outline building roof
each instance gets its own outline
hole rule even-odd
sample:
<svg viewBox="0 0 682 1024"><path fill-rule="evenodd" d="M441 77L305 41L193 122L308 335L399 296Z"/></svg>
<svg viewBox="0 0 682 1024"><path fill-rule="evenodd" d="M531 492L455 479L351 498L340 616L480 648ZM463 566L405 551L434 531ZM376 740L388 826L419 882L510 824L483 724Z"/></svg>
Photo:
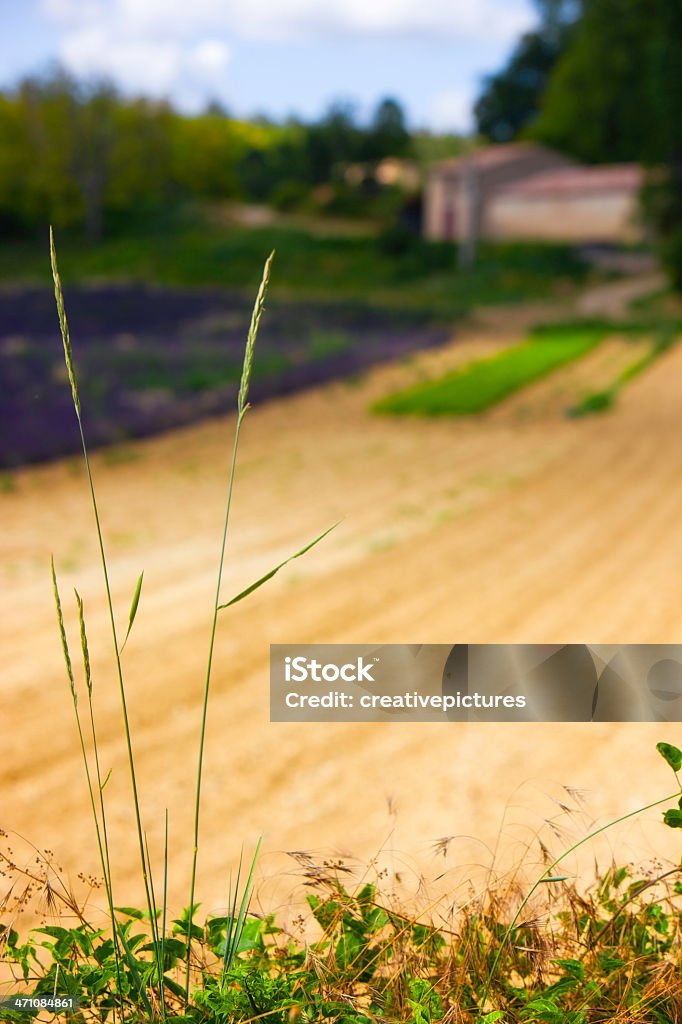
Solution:
<svg viewBox="0 0 682 1024"><path fill-rule="evenodd" d="M432 168L438 172L457 173L466 167L473 165L476 170L483 171L498 167L534 155L546 154L553 151L534 143L519 142L493 145L481 149L458 157L453 157L439 162ZM567 163L572 161L568 158L564 158Z"/></svg>
<svg viewBox="0 0 682 1024"><path fill-rule="evenodd" d="M635 193L643 186L643 169L638 164L620 164L618 165L580 166L554 169L533 174L523 180L512 183L504 187L504 193L533 198L565 197L571 195L602 194L612 192L624 192Z"/></svg>

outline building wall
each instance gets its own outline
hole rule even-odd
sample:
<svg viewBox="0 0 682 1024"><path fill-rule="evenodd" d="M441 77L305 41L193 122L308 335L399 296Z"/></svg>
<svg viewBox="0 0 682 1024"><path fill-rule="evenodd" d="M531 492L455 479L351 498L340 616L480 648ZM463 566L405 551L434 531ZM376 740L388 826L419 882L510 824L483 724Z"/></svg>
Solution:
<svg viewBox="0 0 682 1024"><path fill-rule="evenodd" d="M487 165L484 160L467 166L463 160L436 165L428 176L425 189L423 230L426 237L433 240L456 240L462 237L471 219L470 202L473 193L479 232L486 233L486 222L488 206L499 189L545 171L576 166L575 162L553 151L538 146L522 149L507 159Z"/></svg>
<svg viewBox="0 0 682 1024"><path fill-rule="evenodd" d="M427 238L433 240L453 240L457 235L457 229L458 190L457 186L442 175L434 172L429 176L424 197L423 232ZM455 222L453 226L453 234L448 234L447 228L451 219Z"/></svg>
<svg viewBox="0 0 682 1024"><path fill-rule="evenodd" d="M577 242L633 242L642 236L637 221L637 201L632 189L579 195L531 196L502 193L493 198L488 207L484 233L486 237L500 239L517 239Z"/></svg>

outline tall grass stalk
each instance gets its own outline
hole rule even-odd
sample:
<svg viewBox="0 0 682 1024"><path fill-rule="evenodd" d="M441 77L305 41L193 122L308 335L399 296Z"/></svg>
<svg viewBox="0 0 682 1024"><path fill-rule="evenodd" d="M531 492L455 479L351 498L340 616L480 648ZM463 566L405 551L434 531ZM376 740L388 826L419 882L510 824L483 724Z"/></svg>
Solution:
<svg viewBox="0 0 682 1024"><path fill-rule="evenodd" d="M121 983L120 945L116 925L111 866L107 823L104 796L104 790L110 774L103 780L98 746L93 703L93 687L83 601L78 592L74 591L77 603L83 663L85 675L92 746L94 757L98 796L104 858L106 867L105 876L107 880L106 892L112 925L112 936L114 947L117 981L120 993ZM121 995L121 1016L123 1019L123 999Z"/></svg>
<svg viewBox="0 0 682 1024"><path fill-rule="evenodd" d="M149 1019L157 1018L156 1006L152 1009L144 978L158 984L158 1002L161 1018L166 1019L166 979L165 975L168 868L168 811L165 820L162 922L159 926L151 859L142 819L121 655L129 637L138 610L144 574L140 574L132 599L125 636L120 644L115 619L104 540L83 423L77 377L58 268L53 235L50 230L50 252L56 300L67 371L80 437L97 535L108 609L122 712L142 875L153 954L152 971L144 969L142 977L125 928L117 921L111 882L111 869L103 792L109 777L102 780L92 699L92 685L82 600L77 596L83 656L85 667L98 795L97 801L78 710L76 690L53 564L53 579L60 632L81 742L111 916L117 967L124 957ZM247 410L255 344L267 293L274 251L266 260L248 331L237 402L237 415L227 485L227 494L204 682L195 788L192 860L187 918L186 975L184 988L180 990L186 1010L189 1006L195 893L199 845L201 795L209 695L219 611L250 595L291 561L307 552L327 535L332 527L282 562L225 604L220 604L220 597L241 427ZM247 913L257 858L261 842L259 838L243 893L239 892L242 860L235 888L231 889L222 977L223 981L237 955Z"/></svg>
<svg viewBox="0 0 682 1024"><path fill-rule="evenodd" d="M166 1015L165 996L165 962L166 949L165 945L167 922L168 866L168 810L166 807L165 814L164 847L163 874L163 894L160 957L161 968L160 983L162 1013L164 1020Z"/></svg>
<svg viewBox="0 0 682 1024"><path fill-rule="evenodd" d="M97 535L114 651L132 792L141 870L150 922L154 916L154 909L150 888L133 748L127 704L121 657L114 612L103 534L83 424L77 378L57 261L53 232L50 227L50 249L52 273L58 314L64 350L65 360L80 437Z"/></svg>
<svg viewBox="0 0 682 1024"><path fill-rule="evenodd" d="M253 309L247 340L238 396L237 415L228 480L225 513L219 559L204 685L195 795L192 863L189 896L189 914L186 971L186 1000L189 1001L192 929L199 843L201 792L209 695L218 618L220 607L220 598L228 530L240 433L243 420L249 407L248 394L253 362L253 353L266 298L274 250L265 262L262 278Z"/></svg>
<svg viewBox="0 0 682 1024"><path fill-rule="evenodd" d="M82 653L88 701L92 740L95 753L95 766L98 796L98 802L95 798L93 782L78 704L78 697L63 616L61 601L53 558L51 558L51 570L54 596L61 641L69 682L92 814L95 827L99 855L112 930L118 987L120 993L120 955L116 921L103 790L106 783L102 781L92 703L92 681L83 603L79 593L75 592L78 610ZM121 1017L124 1017L121 1003Z"/></svg>

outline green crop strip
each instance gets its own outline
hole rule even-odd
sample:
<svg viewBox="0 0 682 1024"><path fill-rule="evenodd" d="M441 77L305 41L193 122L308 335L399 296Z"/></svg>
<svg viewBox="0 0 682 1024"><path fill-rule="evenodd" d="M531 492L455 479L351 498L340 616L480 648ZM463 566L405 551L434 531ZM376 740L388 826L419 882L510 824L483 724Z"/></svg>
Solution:
<svg viewBox="0 0 682 1024"><path fill-rule="evenodd" d="M605 332L597 326L567 330L558 329L554 333L543 331L542 336L534 337L485 359L479 360L435 380L425 382L382 399L374 405L375 412L432 416L441 415L467 415L481 412L493 406L509 395L558 368L583 356L597 346L605 336Z"/></svg>

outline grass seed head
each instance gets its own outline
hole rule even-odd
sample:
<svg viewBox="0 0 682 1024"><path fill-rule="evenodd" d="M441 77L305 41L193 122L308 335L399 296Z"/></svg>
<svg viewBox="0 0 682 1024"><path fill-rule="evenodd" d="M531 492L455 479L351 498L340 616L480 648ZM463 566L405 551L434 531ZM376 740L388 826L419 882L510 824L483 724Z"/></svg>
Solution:
<svg viewBox="0 0 682 1024"><path fill-rule="evenodd" d="M238 398L238 410L240 417L246 412L248 392L252 369L254 347L265 302L270 275L271 265L275 254L273 250L265 263L262 278L253 309L246 345Z"/></svg>
<svg viewBox="0 0 682 1024"><path fill-rule="evenodd" d="M78 592L74 591L76 597L80 630L81 645L87 689L89 694L92 695L92 682L89 652L84 615L84 610L83 601Z"/></svg>
<svg viewBox="0 0 682 1024"><path fill-rule="evenodd" d="M77 413L80 418L80 403L69 332L64 303L61 282L58 271L56 253L52 228L50 228L50 249L52 273L59 321L64 350L66 367L71 388L73 403Z"/></svg>
<svg viewBox="0 0 682 1024"><path fill-rule="evenodd" d="M62 607L59 593L53 555L51 558L51 571L55 604L56 608L61 641L72 696L75 702L77 698L75 686L75 682L63 617Z"/></svg>

